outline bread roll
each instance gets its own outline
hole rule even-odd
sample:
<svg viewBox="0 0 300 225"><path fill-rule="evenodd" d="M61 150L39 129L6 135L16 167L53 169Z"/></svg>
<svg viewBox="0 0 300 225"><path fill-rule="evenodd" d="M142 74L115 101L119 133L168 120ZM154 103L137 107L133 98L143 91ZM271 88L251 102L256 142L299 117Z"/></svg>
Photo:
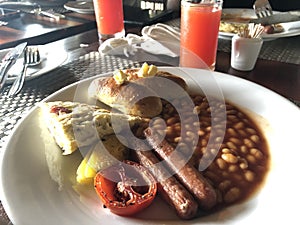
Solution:
<svg viewBox="0 0 300 225"><path fill-rule="evenodd" d="M138 73L140 69L128 69L124 71L127 75L127 80L119 85L113 77L101 77L93 80L88 89L89 96L94 97L105 104L117 109L124 113L138 116L151 118L160 114L162 110L161 98L167 99L167 100L179 97L180 92L184 93L188 86L183 79L170 73L163 71L158 71L155 76L145 77L139 77Z"/></svg>
<svg viewBox="0 0 300 225"><path fill-rule="evenodd" d="M121 85L117 84L113 77L102 77L92 81L90 85L88 90L89 96L93 97L97 99L105 104L117 109L123 113L142 117L146 117L151 118L160 114L162 110L162 106L161 99L152 91L139 83L133 82L128 81Z"/></svg>

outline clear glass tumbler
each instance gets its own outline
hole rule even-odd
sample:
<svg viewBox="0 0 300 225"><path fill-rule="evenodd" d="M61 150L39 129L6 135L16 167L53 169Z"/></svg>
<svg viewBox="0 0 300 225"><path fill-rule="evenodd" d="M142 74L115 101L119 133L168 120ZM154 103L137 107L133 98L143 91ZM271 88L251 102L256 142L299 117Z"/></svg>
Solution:
<svg viewBox="0 0 300 225"><path fill-rule="evenodd" d="M180 61L180 65L184 67L188 67L203 68L203 62L207 65L204 67L213 70L215 69L216 58L218 39L219 26L222 12L223 0L204 0L200 1L186 0L182 0L181 5L181 30Z"/></svg>
<svg viewBox="0 0 300 225"><path fill-rule="evenodd" d="M122 37L125 35L124 24L123 4L122 0L93 0L97 25L98 33L100 42L101 41L103 41L109 38L116 37Z"/></svg>

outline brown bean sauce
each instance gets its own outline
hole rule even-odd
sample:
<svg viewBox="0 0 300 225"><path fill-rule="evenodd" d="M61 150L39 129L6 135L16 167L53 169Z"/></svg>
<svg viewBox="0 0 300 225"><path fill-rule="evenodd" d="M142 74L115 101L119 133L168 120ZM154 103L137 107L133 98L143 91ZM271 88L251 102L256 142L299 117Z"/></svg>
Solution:
<svg viewBox="0 0 300 225"><path fill-rule="evenodd" d="M202 173L212 184L216 190L218 195L218 204L217 208L243 201L247 199L257 192L262 185L268 171L270 162L270 157L267 142L262 132L259 127L250 116L235 106L227 102L224 104L216 100L208 102L205 96L196 95L191 97L195 105L193 112L185 112L197 114L199 119L199 124L193 124L193 126L198 126L198 141L197 146L190 161L196 167L198 167L200 160L211 159L211 157L215 157L212 162ZM163 101L163 111L161 115L166 124L166 128L158 121L154 121L153 125L158 129L165 129L167 141L175 147L181 140L181 148L184 154L184 143L191 143L191 135L186 135L183 138L181 134L182 128L188 134L191 124L180 122L180 118L175 109L170 103ZM215 109L214 120L218 122L212 134L212 122L211 111ZM209 138L216 141L208 146ZM224 130L224 126L220 126L225 124L225 135L222 135ZM225 109L226 115L221 116ZM184 101L181 106L184 107ZM220 129L218 127L219 123Z"/></svg>

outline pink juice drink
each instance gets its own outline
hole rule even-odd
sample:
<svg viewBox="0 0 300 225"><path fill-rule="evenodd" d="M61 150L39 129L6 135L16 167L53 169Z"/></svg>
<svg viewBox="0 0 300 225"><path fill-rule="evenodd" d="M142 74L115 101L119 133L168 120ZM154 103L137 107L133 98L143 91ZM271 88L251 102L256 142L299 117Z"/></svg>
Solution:
<svg viewBox="0 0 300 225"><path fill-rule="evenodd" d="M181 6L181 47L180 64L185 67L208 68L214 70L216 58L218 38L219 26L221 17L222 9L222 1L217 0L209 1L205 1L205 3L191 3L187 1L183 0ZM203 66L204 63L207 64Z"/></svg>
<svg viewBox="0 0 300 225"><path fill-rule="evenodd" d="M121 37L125 35L124 27L124 23L123 6L122 0L95 0L93 1L94 5L95 13L99 38L102 39L106 39L112 37Z"/></svg>

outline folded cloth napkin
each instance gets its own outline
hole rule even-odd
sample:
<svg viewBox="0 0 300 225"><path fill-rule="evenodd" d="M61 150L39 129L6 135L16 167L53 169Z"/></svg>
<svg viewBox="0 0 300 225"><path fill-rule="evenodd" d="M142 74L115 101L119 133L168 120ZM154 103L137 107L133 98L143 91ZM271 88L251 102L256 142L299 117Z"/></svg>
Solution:
<svg viewBox="0 0 300 225"><path fill-rule="evenodd" d="M180 34L179 29L163 24L156 24L156 25L144 27L142 30L142 36L137 35L129 33L123 38L112 38L105 41L101 44L98 50L101 54L106 55L124 55L129 57L129 55L133 55L140 49L152 54L162 55L166 55L172 57L177 57L179 54L179 50Z"/></svg>
<svg viewBox="0 0 300 225"><path fill-rule="evenodd" d="M171 42L175 42L179 43L180 41L180 29L177 27L175 27L160 23L158 23L156 24L151 26L147 26L143 28L141 32L143 36L151 37L152 38L158 41Z"/></svg>

